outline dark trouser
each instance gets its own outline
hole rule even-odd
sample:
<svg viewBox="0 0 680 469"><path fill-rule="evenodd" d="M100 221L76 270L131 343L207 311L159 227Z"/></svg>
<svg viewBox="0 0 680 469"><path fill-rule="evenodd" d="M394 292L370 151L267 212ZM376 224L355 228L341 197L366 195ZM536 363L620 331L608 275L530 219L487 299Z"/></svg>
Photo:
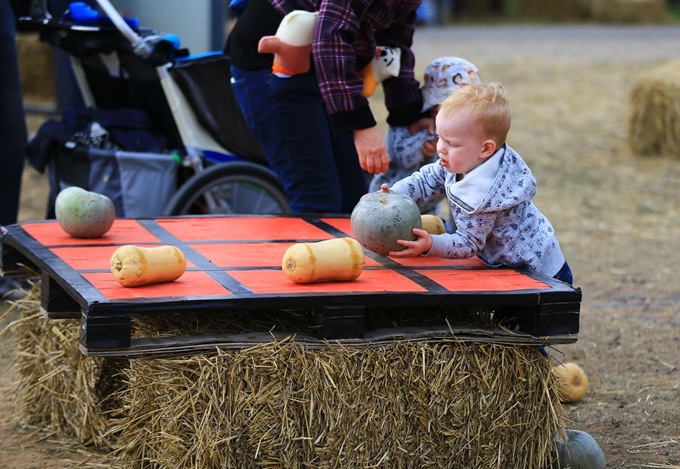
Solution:
<svg viewBox="0 0 680 469"><path fill-rule="evenodd" d="M565 262L560 270L553 278L557 279L570 285L574 284L573 283L573 277L572 272L567 262Z"/></svg>
<svg viewBox="0 0 680 469"><path fill-rule="evenodd" d="M15 19L9 0L0 0L0 225L9 225L17 222L20 197L21 181L24 164L25 148L27 141L26 127L21 86L19 76L16 42L15 37Z"/></svg>
<svg viewBox="0 0 680 469"><path fill-rule="evenodd" d="M350 213L363 194L367 193L367 185L363 172L360 168L352 134L332 135L324 105L314 71L284 79L273 75L270 70L247 71L232 65L232 88L250 128L256 135L266 154L270 164L283 186L293 213Z"/></svg>

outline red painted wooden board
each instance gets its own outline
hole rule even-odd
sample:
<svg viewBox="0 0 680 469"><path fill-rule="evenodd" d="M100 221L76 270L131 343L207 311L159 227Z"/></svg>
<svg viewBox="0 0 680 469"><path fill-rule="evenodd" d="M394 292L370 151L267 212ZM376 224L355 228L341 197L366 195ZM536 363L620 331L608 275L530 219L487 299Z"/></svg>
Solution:
<svg viewBox="0 0 680 469"><path fill-rule="evenodd" d="M71 269L77 272L107 300L135 298L210 297L239 294L230 286L211 279L210 272L220 270L237 281L239 286L255 294L271 294L284 297L308 293L422 293L428 290L403 274L418 274L450 292L518 291L551 289L547 283L511 269L486 268L478 259L454 260L424 257L397 260L375 255L366 258L365 270L356 282L327 282L311 285L299 285L288 280L280 269L283 254L290 245L299 242L315 242L339 236L352 236L348 219L320 218L321 226L300 218L274 217L236 217L210 218L196 217L137 221L125 219L116 220L112 229L105 236L95 239L76 239L66 234L57 223L50 221L22 225L23 230L32 237L41 249L45 248L62 262L56 268L56 274ZM187 273L175 282L131 289L119 285L109 272L109 262L114 250L125 244L148 246L171 244L179 246L187 255ZM191 261L197 257L201 259L200 266ZM43 261L49 262L51 256L42 255Z"/></svg>
<svg viewBox="0 0 680 469"><path fill-rule="evenodd" d="M158 313L239 308L344 308L432 306L452 306L463 304L531 307L544 315L548 325L545 334L577 332L580 290L545 276L504 268L490 268L477 259L452 260L426 257L395 259L367 252L364 271L357 280L350 282L326 282L302 285L289 281L281 270L281 260L286 249L296 242L313 242L352 235L349 217L278 216L235 216L214 217L178 217L151 219L117 219L109 232L103 237L89 240L72 238L61 229L56 221L31 222L7 227L3 242L7 247L2 254L7 267L18 253L41 270L49 285L49 292L42 297L44 310L70 311L79 309L84 321L83 330L99 328L105 338L107 328L113 326L125 329L130 316ZM187 272L175 282L126 289L118 284L109 270L110 258L117 247L129 244L144 246L175 245L187 256ZM564 312L572 315L565 325L556 320Z"/></svg>

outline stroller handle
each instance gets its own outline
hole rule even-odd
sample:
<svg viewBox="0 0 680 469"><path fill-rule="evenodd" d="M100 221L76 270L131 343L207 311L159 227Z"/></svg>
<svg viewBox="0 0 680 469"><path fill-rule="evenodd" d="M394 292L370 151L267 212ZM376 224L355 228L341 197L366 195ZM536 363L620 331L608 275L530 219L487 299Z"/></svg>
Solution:
<svg viewBox="0 0 680 469"><path fill-rule="evenodd" d="M150 56L154 52L152 46L135 32L125 21L113 5L107 0L97 0L97 2L111 20L114 25L129 42L130 42L135 53L145 58Z"/></svg>

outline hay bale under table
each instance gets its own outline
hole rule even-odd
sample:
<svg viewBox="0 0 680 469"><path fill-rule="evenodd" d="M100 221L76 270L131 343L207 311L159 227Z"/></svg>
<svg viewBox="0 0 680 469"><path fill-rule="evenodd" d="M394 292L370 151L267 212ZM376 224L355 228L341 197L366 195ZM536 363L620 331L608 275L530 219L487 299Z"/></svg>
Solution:
<svg viewBox="0 0 680 469"><path fill-rule="evenodd" d="M215 355L131 361L126 373L127 388L120 398L128 414L118 421L115 454L120 467L227 468L356 468L373 467L396 468L433 468L546 467L555 433L562 430L562 408L554 388L548 361L535 348L456 342L434 344L401 342L377 348L351 349L331 345L325 350L310 350L290 339L241 350L218 351Z"/></svg>
<svg viewBox="0 0 680 469"><path fill-rule="evenodd" d="M668 62L652 70L633 85L630 95L629 144L634 154L643 156L656 155L662 155L680 157L680 58Z"/></svg>
<svg viewBox="0 0 680 469"><path fill-rule="evenodd" d="M10 324L2 332L8 336L10 345L15 354L15 405L18 411L17 418L28 424L53 433L60 437L70 438L83 445L107 448L114 437L108 430L111 413L119 409L120 405L114 399L115 393L123 385L119 371L128 361L112 358L86 357L80 353L78 346L80 327L80 320L49 320L40 313L40 291L38 282L25 297L14 304L19 311L19 318Z"/></svg>
<svg viewBox="0 0 680 469"><path fill-rule="evenodd" d="M16 401L26 419L81 442L109 449L107 460L113 467L128 468L348 468L432 468L547 467L555 434L564 432L564 417L550 363L535 347L466 342L453 338L431 342L396 341L375 347L351 348L329 343L317 350L295 341L295 336L246 348L185 357L124 360L81 355L78 346L79 321L49 320L41 315L35 291L23 303L28 306L15 326L19 375ZM198 316L203 329L246 327L242 322L219 324ZM146 334L160 323L151 320L135 325Z"/></svg>

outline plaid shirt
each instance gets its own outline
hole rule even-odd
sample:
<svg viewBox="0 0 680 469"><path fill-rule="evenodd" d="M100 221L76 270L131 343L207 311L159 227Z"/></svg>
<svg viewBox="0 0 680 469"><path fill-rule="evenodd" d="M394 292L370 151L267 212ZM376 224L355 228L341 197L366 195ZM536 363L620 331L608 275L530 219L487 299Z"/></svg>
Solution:
<svg viewBox="0 0 680 469"><path fill-rule="evenodd" d="M414 72L415 59L411 49L417 9L422 0L268 0L283 15L295 10L320 11L312 51L315 69L322 95L335 133L374 126L375 122L370 110L368 100L360 94L364 84L358 70L370 62L375 52L376 45L399 47L401 51L401 68L400 75L383 82L386 106L390 114L387 121L392 125L407 125L419 119L422 98Z"/></svg>

